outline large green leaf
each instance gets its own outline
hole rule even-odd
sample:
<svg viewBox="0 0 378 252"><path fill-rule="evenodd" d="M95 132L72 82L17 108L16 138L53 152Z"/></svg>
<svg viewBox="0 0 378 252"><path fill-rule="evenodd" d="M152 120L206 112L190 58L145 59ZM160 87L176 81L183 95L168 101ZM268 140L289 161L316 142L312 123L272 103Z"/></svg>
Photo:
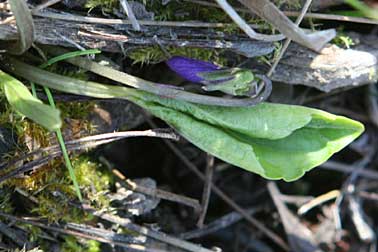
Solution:
<svg viewBox="0 0 378 252"><path fill-rule="evenodd" d="M301 177L304 173L326 161L329 157L343 148L360 135L365 127L359 122L340 116L333 115L320 110L299 106L267 103L263 103L253 107L227 107L200 105L179 100L170 99L142 91L124 87L114 86L91 82L86 82L44 71L10 58L13 67L3 64L7 70L39 84L65 92L102 98L119 98L133 101L165 121L191 142L203 150L223 160L269 179L283 179L287 181L292 181Z"/></svg>
<svg viewBox="0 0 378 252"><path fill-rule="evenodd" d="M56 130L60 128L62 123L60 117L60 111L42 103L39 99L33 97L29 90L19 81L13 77L7 74L0 70L0 85L3 89L6 97L11 106L17 111L23 115L31 119L37 123L43 126L49 130Z"/></svg>
<svg viewBox="0 0 378 252"><path fill-rule="evenodd" d="M201 149L223 160L269 179L283 179L287 181L292 181L301 177L304 173L326 161L329 157L343 148L351 142L363 132L364 127L361 123L341 116L337 116L315 109L300 106L266 103L260 104L254 107L234 108L227 108L193 104L185 102L162 98L144 93L144 99L137 102L158 117L166 121L186 138Z"/></svg>

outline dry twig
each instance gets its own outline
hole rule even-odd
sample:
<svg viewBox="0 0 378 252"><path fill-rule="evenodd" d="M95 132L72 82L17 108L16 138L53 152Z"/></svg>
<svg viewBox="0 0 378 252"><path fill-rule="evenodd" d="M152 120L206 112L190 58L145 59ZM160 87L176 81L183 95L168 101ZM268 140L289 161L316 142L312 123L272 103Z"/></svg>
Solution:
<svg viewBox="0 0 378 252"><path fill-rule="evenodd" d="M211 185L213 177L214 169L214 157L209 154L207 155L206 170L206 175L205 173L206 179L204 185L204 187L202 197L201 208L201 212L197 225L200 228L202 228L205 220L208 207L210 198L211 190Z"/></svg>
<svg viewBox="0 0 378 252"><path fill-rule="evenodd" d="M134 30L139 31L141 30L140 24L139 23L135 16L135 15L132 9L127 0L119 0L122 7L128 17L129 18L132 25L134 29Z"/></svg>
<svg viewBox="0 0 378 252"><path fill-rule="evenodd" d="M148 188L137 184L131 180L126 178L120 171L111 166L109 162L103 158L100 160L106 164L106 165L125 187L136 192L142 193L153 197L163 199L181 204L191 207L197 212L199 212L201 208L200 204L199 204L198 200L194 199L181 195L159 189Z"/></svg>

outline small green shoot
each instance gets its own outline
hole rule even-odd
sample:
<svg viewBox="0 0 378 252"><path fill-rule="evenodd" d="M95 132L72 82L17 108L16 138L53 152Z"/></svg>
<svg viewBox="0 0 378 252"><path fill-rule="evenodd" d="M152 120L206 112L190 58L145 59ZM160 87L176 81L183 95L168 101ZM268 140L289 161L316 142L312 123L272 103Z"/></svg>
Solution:
<svg viewBox="0 0 378 252"><path fill-rule="evenodd" d="M70 176L73 182L75 190L80 201L82 201L82 196L80 190L74 171L72 164L70 160L66 146L64 140L61 130L59 129L55 130L56 135L61 148L64 160ZM92 50L77 51L71 52L54 57L49 60L39 67L43 69L55 63L66 59L84 55L97 54L102 52L96 49L90 49ZM52 93L48 87L44 87L44 90L47 96L49 103L52 108L56 109L55 101L54 101ZM35 85L32 83L33 94L36 93L35 89Z"/></svg>
<svg viewBox="0 0 378 252"><path fill-rule="evenodd" d="M337 45L341 47L349 49L351 46L355 45L355 44L352 38L342 33L340 33L334 38L332 42Z"/></svg>
<svg viewBox="0 0 378 252"><path fill-rule="evenodd" d="M59 110L52 108L47 105L43 104L40 100L36 98L30 93L29 89L25 86L19 81L12 76L0 70L0 85L3 90L6 97L9 103L16 111L51 131L56 130L60 128L62 123L60 118L60 114Z"/></svg>

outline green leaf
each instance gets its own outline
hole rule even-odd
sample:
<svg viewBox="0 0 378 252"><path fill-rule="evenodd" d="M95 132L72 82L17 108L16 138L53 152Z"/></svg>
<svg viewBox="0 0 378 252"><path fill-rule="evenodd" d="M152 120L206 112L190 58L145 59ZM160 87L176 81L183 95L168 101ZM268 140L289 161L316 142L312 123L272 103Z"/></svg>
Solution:
<svg viewBox="0 0 378 252"><path fill-rule="evenodd" d="M363 132L364 126L359 122L340 116L333 115L320 110L300 106L265 103L260 104L254 107L228 108L193 104L185 102L161 98L145 93L143 101L137 101L137 103L168 123L192 143L207 152L225 161L269 179L283 179L287 181L292 181L301 177L304 173L321 164L356 138Z"/></svg>
<svg viewBox="0 0 378 252"><path fill-rule="evenodd" d="M29 90L19 81L13 77L7 74L0 70L0 84L4 91L6 97L11 106L18 112L27 117L51 131L56 130L60 128L62 123L60 117L60 111L42 103L39 99L33 97Z"/></svg>
<svg viewBox="0 0 378 252"><path fill-rule="evenodd" d="M216 70L209 72L203 72L196 75L203 78L206 85L202 87L205 91L221 91L227 94L238 96L249 95L250 92L254 84L253 82L255 78L253 73L250 69L231 68L233 69L221 70Z"/></svg>

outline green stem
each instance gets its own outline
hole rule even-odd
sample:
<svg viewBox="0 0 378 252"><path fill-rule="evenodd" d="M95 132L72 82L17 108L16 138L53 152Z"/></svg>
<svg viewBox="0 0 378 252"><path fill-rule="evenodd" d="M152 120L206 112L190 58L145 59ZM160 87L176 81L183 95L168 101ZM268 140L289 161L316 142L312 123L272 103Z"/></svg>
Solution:
<svg viewBox="0 0 378 252"><path fill-rule="evenodd" d="M76 79L60 75L40 69L40 68L29 65L18 60L13 57L9 57L3 56L4 61L0 61L2 68L7 70L8 72L24 78L32 82L34 82L52 89L72 94L106 99L114 98L123 99L134 101L136 99L143 99L143 91L125 87L104 84Z"/></svg>
<svg viewBox="0 0 378 252"><path fill-rule="evenodd" d="M72 181L73 181L74 187L77 195L80 201L82 201L82 196L74 171L71 161L69 157L62 133L60 129L59 129L55 131L57 138L61 148L65 163ZM47 96L49 103L51 107L56 108L56 106L51 92L48 87L44 87L44 90Z"/></svg>
<svg viewBox="0 0 378 252"><path fill-rule="evenodd" d="M32 96L33 95L35 97L37 97L36 85L33 83L31 83Z"/></svg>
<svg viewBox="0 0 378 252"><path fill-rule="evenodd" d="M76 193L80 201L82 201L82 196L74 171L64 140L62 132L59 128L55 133L60 146L66 166L69 172L70 177L73 182ZM59 61L66 60L64 59L80 56L82 55L95 54L102 52L96 49L92 50L78 51L71 52L54 57L49 60L43 64L39 66L42 70L43 69ZM45 86L43 86L45 92L47 96L50 106L55 109L56 107L52 94L49 88ZM33 96L37 97L36 86L33 82L31 84Z"/></svg>
<svg viewBox="0 0 378 252"><path fill-rule="evenodd" d="M55 131L63 156L66 166L69 172L70 177L73 182L75 190L80 201L82 201L82 196L72 164L68 154L61 129ZM59 61L65 60L65 59L79 56L83 55L94 54L100 53L102 51L95 49L91 50L77 51L66 53L52 58L43 64L39 66L42 70L43 69ZM51 107L56 108L52 93L48 87L44 86L44 90L47 96L49 103ZM35 86L32 82L32 89L34 88L34 92L36 95Z"/></svg>

